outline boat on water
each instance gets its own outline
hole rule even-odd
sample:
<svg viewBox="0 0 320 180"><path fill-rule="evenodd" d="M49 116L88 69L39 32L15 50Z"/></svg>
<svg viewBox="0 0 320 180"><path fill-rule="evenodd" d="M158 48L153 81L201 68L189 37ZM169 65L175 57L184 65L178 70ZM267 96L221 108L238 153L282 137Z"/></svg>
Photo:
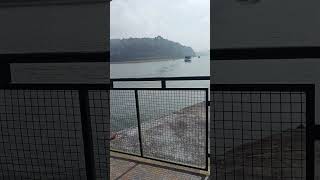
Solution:
<svg viewBox="0 0 320 180"><path fill-rule="evenodd" d="M185 56L185 62L191 62L191 56Z"/></svg>

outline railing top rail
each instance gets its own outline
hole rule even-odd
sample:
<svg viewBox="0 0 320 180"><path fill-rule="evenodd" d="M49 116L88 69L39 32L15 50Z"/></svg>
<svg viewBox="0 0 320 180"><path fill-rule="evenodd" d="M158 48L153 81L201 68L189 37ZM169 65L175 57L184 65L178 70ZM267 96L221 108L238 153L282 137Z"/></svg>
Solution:
<svg viewBox="0 0 320 180"><path fill-rule="evenodd" d="M193 80L210 80L210 76L190 76L186 77L158 77L142 78L119 78L109 79L114 82L117 81L176 81Z"/></svg>
<svg viewBox="0 0 320 180"><path fill-rule="evenodd" d="M158 91L176 91L174 90L183 91L208 91L208 88L113 88L110 90L143 90Z"/></svg>
<svg viewBox="0 0 320 180"><path fill-rule="evenodd" d="M316 46L304 46L298 47L291 46L287 47L272 47L240 48L230 48L212 49L210 55L211 53L211 58L209 59L220 60L248 60L271 59L301 59L312 58L312 59L320 57L320 47Z"/></svg>
<svg viewBox="0 0 320 180"><path fill-rule="evenodd" d="M283 91L294 92L298 91L299 92L303 91L303 92L314 89L316 85L312 84L210 84L210 89L213 91Z"/></svg>
<svg viewBox="0 0 320 180"><path fill-rule="evenodd" d="M25 84L17 83L13 83L11 84L0 84L0 88L4 89L8 88L9 89L19 89L24 90L22 89L29 90L77 90L81 89L92 90L109 90L110 88L110 84L53 84Z"/></svg>

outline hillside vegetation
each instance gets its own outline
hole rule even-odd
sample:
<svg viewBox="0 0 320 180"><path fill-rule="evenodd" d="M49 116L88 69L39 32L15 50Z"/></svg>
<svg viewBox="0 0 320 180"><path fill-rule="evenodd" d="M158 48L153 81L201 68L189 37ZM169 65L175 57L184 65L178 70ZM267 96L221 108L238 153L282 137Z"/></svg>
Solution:
<svg viewBox="0 0 320 180"><path fill-rule="evenodd" d="M128 61L145 60L158 59L179 58L183 58L186 56L195 56L194 50L190 47L184 46L176 42L170 41L159 36L154 38L140 38L118 39L110 39L110 51L111 61L115 62L120 61Z"/></svg>

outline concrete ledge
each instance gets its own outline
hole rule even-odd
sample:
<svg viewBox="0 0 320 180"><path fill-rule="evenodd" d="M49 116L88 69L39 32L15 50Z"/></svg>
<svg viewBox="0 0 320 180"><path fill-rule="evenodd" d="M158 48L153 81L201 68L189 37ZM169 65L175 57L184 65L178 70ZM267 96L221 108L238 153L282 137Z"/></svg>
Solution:
<svg viewBox="0 0 320 180"><path fill-rule="evenodd" d="M154 166L159 166L157 167L169 169L176 171L188 173L196 175L207 176L209 176L210 172L208 171L199 170L191 168L175 165L168 163L161 162L153 160L128 155L114 152L110 152L110 154L111 158L115 158L128 160L137 162L138 163L146 164Z"/></svg>

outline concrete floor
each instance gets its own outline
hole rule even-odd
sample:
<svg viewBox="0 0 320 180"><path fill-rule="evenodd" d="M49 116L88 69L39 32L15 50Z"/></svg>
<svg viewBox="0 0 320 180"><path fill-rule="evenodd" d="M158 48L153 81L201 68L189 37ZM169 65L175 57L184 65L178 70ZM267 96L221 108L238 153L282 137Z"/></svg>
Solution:
<svg viewBox="0 0 320 180"><path fill-rule="evenodd" d="M110 171L110 179L113 180L208 180L206 174L202 173L198 173L194 171L193 172L182 168L175 168L169 165L165 165L161 163L160 164L156 162L152 162L147 160L145 161L141 161L134 159L129 158L123 155L115 155L117 156L112 155L110 159L111 168Z"/></svg>

